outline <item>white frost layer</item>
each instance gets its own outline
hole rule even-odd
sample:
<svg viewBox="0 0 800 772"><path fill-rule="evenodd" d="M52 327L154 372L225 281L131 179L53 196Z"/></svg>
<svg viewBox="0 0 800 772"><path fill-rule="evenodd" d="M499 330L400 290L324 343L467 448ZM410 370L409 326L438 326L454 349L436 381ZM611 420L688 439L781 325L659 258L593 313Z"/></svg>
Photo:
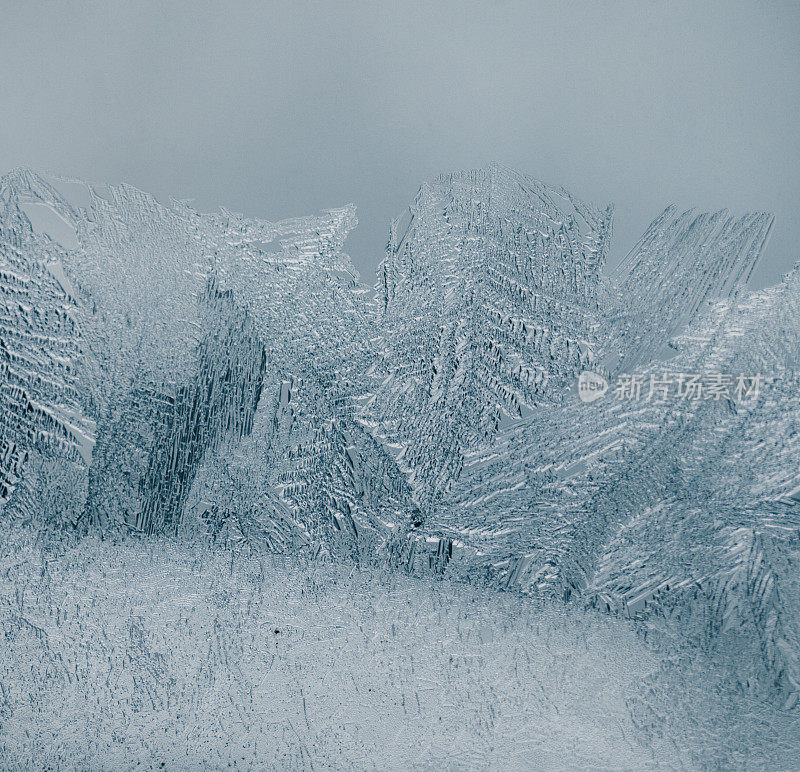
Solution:
<svg viewBox="0 0 800 772"><path fill-rule="evenodd" d="M704 680L682 670L670 674L668 687L650 675L665 664L621 621L558 606L535 606L514 596L379 572L352 573L323 564L306 567L267 558L261 561L164 540L111 543L90 539L52 555L24 529L12 529L0 549L0 757L12 766L108 768L219 768L235 761L237 768L453 768L635 768L763 761L759 747L773 747L784 763L798 755L784 741L790 729L776 721L756 739L743 723L748 713L713 691L718 683L708 662L699 662ZM682 716L689 703L696 716L687 735ZM667 713L651 715L666 699Z"/></svg>

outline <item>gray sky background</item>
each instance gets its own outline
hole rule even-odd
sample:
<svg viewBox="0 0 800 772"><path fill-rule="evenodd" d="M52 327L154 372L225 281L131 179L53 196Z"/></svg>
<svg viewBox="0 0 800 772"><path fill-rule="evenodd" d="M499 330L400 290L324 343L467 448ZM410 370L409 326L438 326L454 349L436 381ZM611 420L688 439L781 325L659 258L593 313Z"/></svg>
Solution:
<svg viewBox="0 0 800 772"><path fill-rule="evenodd" d="M0 0L0 173L19 165L83 178L96 183L127 181L160 197L194 198L199 209L226 207L272 220L355 202L360 222L347 247L368 282L383 254L389 219L403 211L422 181L446 170L483 166L495 159L599 204L615 203L614 260L621 258L663 206L771 210L778 220L756 284L771 283L800 257L800 4L795 2L671 2L502 2L303 2L26 2Z"/></svg>

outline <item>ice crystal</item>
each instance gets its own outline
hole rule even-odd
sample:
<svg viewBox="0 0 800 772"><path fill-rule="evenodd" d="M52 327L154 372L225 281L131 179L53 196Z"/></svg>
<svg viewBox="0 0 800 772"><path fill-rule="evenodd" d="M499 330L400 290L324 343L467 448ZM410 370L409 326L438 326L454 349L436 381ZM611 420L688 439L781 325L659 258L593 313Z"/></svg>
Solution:
<svg viewBox="0 0 800 772"><path fill-rule="evenodd" d="M714 647L737 653L738 684L791 710L800 698L798 575L800 547L800 474L797 467L800 410L795 372L800 356L800 273L796 270L775 287L752 293L746 286L773 224L770 215L682 214L668 207L617 270L604 271L612 214L500 166L445 176L423 185L406 214L392 224L376 287L363 286L343 247L357 220L352 206L276 223L226 212L201 214L182 201L166 205L127 185L102 193L84 185L80 203L31 172L12 172L0 182L0 501L8 515L86 531L160 533L201 529L217 542L249 544L251 548L387 563L406 570L485 579L529 595L575 599L632 618L641 629L677 646ZM717 385L695 399L668 399L669 374ZM761 389L754 399L742 400L720 387L736 377L758 378ZM591 400L579 399L577 380L587 370L599 390ZM604 389L615 378L651 386L643 391Z"/></svg>

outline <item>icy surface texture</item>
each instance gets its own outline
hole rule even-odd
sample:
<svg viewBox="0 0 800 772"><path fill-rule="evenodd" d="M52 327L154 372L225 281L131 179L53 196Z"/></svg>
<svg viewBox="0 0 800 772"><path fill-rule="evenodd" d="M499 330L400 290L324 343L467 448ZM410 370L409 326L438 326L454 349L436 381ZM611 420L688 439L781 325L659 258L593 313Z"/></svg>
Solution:
<svg viewBox="0 0 800 772"><path fill-rule="evenodd" d="M675 341L680 352L670 364L677 370L696 370L700 360L712 370L727 372L759 372L765 375L760 398L749 406L708 400L692 411L670 411L660 419L661 450L632 478L641 498L637 507L630 507L601 552L593 584L599 599L630 614L657 614L678 618L700 644L725 636L744 651L756 647L755 658L765 670L762 688L778 697L785 708L795 707L800 696L800 609L797 578L800 565L800 475L797 464L799 407L797 374L800 291L796 269L779 286L746 296L742 302L724 302L709 308L693 327ZM609 487L609 501L623 489L612 476Z"/></svg>
<svg viewBox="0 0 800 772"><path fill-rule="evenodd" d="M423 185L405 216L392 224L377 287L367 290L342 249L356 219L353 206L275 223L229 213L200 214L180 201L167 206L126 185L104 193L18 171L3 178L0 220L1 364L0 504L9 515L88 530L161 533L198 528L230 547L378 560L413 571L481 579L533 596L573 599L634 619L643 632L678 652L717 648L731 657L731 679L750 696L793 710L800 697L800 595L800 507L798 366L800 357L800 270L769 290L748 293L746 284L773 224L770 215L681 214L671 207L655 220L626 261L610 275L603 273L612 215L498 165L482 171L446 175ZM761 393L753 400L657 398L578 400L575 381L587 368L604 377L661 378L665 372L762 376Z"/></svg>
<svg viewBox="0 0 800 772"><path fill-rule="evenodd" d="M487 170L448 175L422 186L407 215L393 223L386 258L379 271L379 296L387 317L378 361L369 374L377 384L363 415L383 442L393 448L414 492L414 500L427 518L461 473L466 450L494 435L505 418L517 419L536 404L558 401L582 368L589 364L598 317L597 292L610 230L610 212L600 212L573 199L570 195L496 165Z"/></svg>
<svg viewBox="0 0 800 772"><path fill-rule="evenodd" d="M62 457L65 465L89 461L94 441L94 426L82 415L78 387L78 365L81 349L76 293L64 271L64 249L34 231L24 210L25 205L49 200L55 193L33 175L22 172L0 179L0 507L14 494L21 512L32 506L24 484L18 489L26 466L35 465L43 454Z"/></svg>
<svg viewBox="0 0 800 772"><path fill-rule="evenodd" d="M215 550L169 538L104 540L86 538L74 546L34 543L31 534L11 531L0 547L0 755L10 768L185 768L400 769L457 768L631 769L798 768L797 719L731 689L724 659L698 649L686 660L651 650L625 621L558 603L520 603L518 598L447 581L422 581L405 574L319 561L310 566L294 560Z"/></svg>
<svg viewBox="0 0 800 772"><path fill-rule="evenodd" d="M406 483L387 455L353 418L360 379L369 367L376 315L341 244L356 222L354 207L276 223L249 219L227 212L203 216L178 201L167 207L128 185L100 193L83 185L82 206L77 208L53 186L27 171L4 177L4 327L5 397L16 401L3 420L3 501L9 498L37 441L59 445L44 460L49 475L64 476L65 457L78 459L67 480L77 476L80 484L42 513L45 490L54 490L28 461L29 488L37 488L39 515L46 519L69 507L71 523L108 530L120 526L146 533L177 529L185 516L203 522L213 533L260 539L273 546L322 543L333 532L343 533L346 552L368 539L372 519L386 511L381 524L408 519ZM37 510L20 492L10 506L19 516ZM360 534L352 515L362 509Z"/></svg>
<svg viewBox="0 0 800 772"><path fill-rule="evenodd" d="M737 220L724 211L711 214L697 214L690 210L678 216L675 206L670 206L652 223L640 241L612 273L610 311L611 317L611 342L604 347L604 366L614 372L630 372L660 356L673 337L688 325L708 301L735 295L745 285L762 251L772 225L773 217L760 213L751 214Z"/></svg>

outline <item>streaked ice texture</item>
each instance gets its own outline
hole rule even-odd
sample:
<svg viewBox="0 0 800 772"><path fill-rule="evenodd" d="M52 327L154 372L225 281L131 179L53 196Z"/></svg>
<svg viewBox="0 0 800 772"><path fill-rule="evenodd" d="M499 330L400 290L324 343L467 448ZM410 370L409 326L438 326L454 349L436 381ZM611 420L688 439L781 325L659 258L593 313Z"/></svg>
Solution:
<svg viewBox="0 0 800 772"><path fill-rule="evenodd" d="M357 222L354 206L276 223L225 212L201 214L182 201L163 204L129 186L100 191L72 180L46 180L26 170L7 174L0 183L0 498L6 517L85 532L208 533L217 543L349 561L491 583L526 595L567 600L630 619L646 639L675 652L718 650L728 660L736 690L785 712L800 701L800 384L800 268L769 289L753 292L746 285L772 228L771 215L663 211L618 269L605 272L613 214L499 165L450 175L423 184L407 212L393 223L375 287L364 286L343 248ZM664 372L762 375L761 393L754 400L578 400L575 382L585 369L611 380L621 374L653 378Z"/></svg>

